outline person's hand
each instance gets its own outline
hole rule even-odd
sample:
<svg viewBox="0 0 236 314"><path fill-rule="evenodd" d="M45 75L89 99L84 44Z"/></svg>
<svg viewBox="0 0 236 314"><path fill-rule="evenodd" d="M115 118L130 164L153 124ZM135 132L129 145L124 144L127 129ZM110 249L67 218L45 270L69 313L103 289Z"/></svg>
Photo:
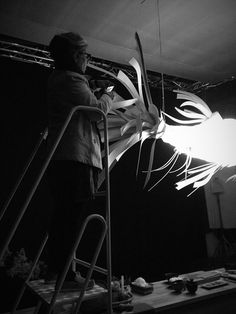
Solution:
<svg viewBox="0 0 236 314"><path fill-rule="evenodd" d="M115 92L113 91L110 92L106 91L103 93L107 95L113 100L114 100L115 94Z"/></svg>

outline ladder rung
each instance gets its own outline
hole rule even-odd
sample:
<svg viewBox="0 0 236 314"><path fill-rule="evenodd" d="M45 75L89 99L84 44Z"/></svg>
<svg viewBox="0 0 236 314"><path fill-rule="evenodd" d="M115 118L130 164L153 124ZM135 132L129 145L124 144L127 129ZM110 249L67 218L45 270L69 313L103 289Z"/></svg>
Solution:
<svg viewBox="0 0 236 314"><path fill-rule="evenodd" d="M77 258L74 258L74 262L75 262L89 268L90 267L90 263L87 262ZM104 274L107 275L108 272L107 269L102 268L95 265L94 267L94 271L95 269L96 271Z"/></svg>

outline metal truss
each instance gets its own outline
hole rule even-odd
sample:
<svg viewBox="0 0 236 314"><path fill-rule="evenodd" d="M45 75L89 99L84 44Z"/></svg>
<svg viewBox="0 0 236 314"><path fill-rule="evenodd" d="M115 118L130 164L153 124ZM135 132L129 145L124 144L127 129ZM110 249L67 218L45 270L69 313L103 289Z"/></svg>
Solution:
<svg viewBox="0 0 236 314"><path fill-rule="evenodd" d="M49 51L38 48L28 46L20 44L16 42L12 42L4 40L0 40L0 56L9 58L20 61L31 63L35 63L43 66L50 67L53 65L53 61L50 57L50 55Z"/></svg>
<svg viewBox="0 0 236 314"><path fill-rule="evenodd" d="M50 54L46 47L27 42L28 43L20 42L15 39L4 39L5 40L0 40L0 57L4 57L19 61L38 64L42 66L49 67L53 67L53 61L50 57ZM184 90L195 93L198 93L202 91L222 84L230 80L225 80L220 82L214 83L204 83L202 82L189 80L177 77L159 73L157 72L147 71L148 81L150 88L159 88L172 91L175 89L179 89ZM137 84L137 78L135 70L130 66L117 63L93 57L91 58L90 63L106 70L116 75L121 70L127 75L134 84ZM103 77L109 78L108 74L102 74Z"/></svg>

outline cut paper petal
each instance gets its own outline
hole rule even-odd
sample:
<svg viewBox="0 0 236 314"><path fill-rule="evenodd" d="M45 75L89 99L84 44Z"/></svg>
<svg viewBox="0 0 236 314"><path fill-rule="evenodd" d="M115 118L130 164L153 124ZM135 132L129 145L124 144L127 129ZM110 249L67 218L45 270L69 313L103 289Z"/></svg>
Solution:
<svg viewBox="0 0 236 314"><path fill-rule="evenodd" d="M149 107L149 114L150 112L153 116L155 120L155 124L159 124L160 120L159 114L158 110L156 106L152 104L150 104Z"/></svg>
<svg viewBox="0 0 236 314"><path fill-rule="evenodd" d="M190 99L194 102L202 104L206 109L207 107L209 111L211 111L207 104L199 97L196 95L192 93L182 90L173 90L173 92L175 92L179 94L180 95L182 95L182 97L186 97L181 99Z"/></svg>
<svg viewBox="0 0 236 314"><path fill-rule="evenodd" d="M130 120L130 121L123 126L122 125L121 131L121 135L123 135L126 131L132 127L134 127L136 124L137 123L136 120Z"/></svg>
<svg viewBox="0 0 236 314"><path fill-rule="evenodd" d="M119 116L122 120L123 122L121 123L124 123L124 121L127 122L130 120L128 116L127 118L127 115L124 113L118 110L113 110L113 112L115 112L117 116ZM114 116L108 116L108 120L109 126L112 125L112 121L114 121Z"/></svg>
<svg viewBox="0 0 236 314"><path fill-rule="evenodd" d="M161 178L162 179L160 179L147 191L150 191L157 185L170 173L172 169L175 165L176 161L177 162L179 155L180 154L176 154L176 156L170 168Z"/></svg>
<svg viewBox="0 0 236 314"><path fill-rule="evenodd" d="M156 139L155 139L152 144L151 151L150 155L148 168L147 173L145 180L144 187L144 189L149 181L151 174L151 172L153 164L154 155L155 153Z"/></svg>
<svg viewBox="0 0 236 314"><path fill-rule="evenodd" d="M176 156L180 154L176 151L175 152L171 157L165 164L158 168L152 169L151 173L152 172L160 171L168 167L173 161L174 159L175 161ZM144 173L147 171L143 171Z"/></svg>
<svg viewBox="0 0 236 314"><path fill-rule="evenodd" d="M137 100L137 98L133 98L135 99L131 99L122 101L116 102L112 104L112 110L117 109L123 108L133 105Z"/></svg>
<svg viewBox="0 0 236 314"><path fill-rule="evenodd" d="M193 188L198 188L203 186L209 182L212 177L215 173L215 171L219 168L214 169L216 170L210 172L207 176L207 177L201 180L197 181L193 184Z"/></svg>
<svg viewBox="0 0 236 314"><path fill-rule="evenodd" d="M182 181L176 183L176 189L179 190L191 184L193 184L199 180L207 176L212 173L214 174L217 168L220 166L216 165L211 168L197 175ZM208 182L210 179L209 177L209 179Z"/></svg>
<svg viewBox="0 0 236 314"><path fill-rule="evenodd" d="M114 160L120 158L120 155L123 155L128 149L139 141L139 134L133 134L130 138L126 139L120 143L121 144L112 151L110 153L108 157L109 161L108 162L109 166L111 165Z"/></svg>
<svg viewBox="0 0 236 314"><path fill-rule="evenodd" d="M202 114L208 118L210 118L212 114L212 112L205 109L202 105L203 104L191 102L190 102L189 101L184 103L179 107L189 106L189 103L192 103L191 104L191 106L196 108L197 109L201 112L202 112ZM185 103L188 103L188 104L185 105Z"/></svg>
<svg viewBox="0 0 236 314"><path fill-rule="evenodd" d="M105 168L99 173L98 178L98 182L97 186L98 184L98 189L100 188L103 183L105 179ZM110 165L109 169L109 173L111 171L117 162L117 160L113 160L115 161Z"/></svg>
<svg viewBox="0 0 236 314"><path fill-rule="evenodd" d="M140 115L141 111L138 109L136 105L134 106L132 106L128 108L125 108L125 115L128 119L129 118L133 119Z"/></svg>
<svg viewBox="0 0 236 314"><path fill-rule="evenodd" d="M144 142L149 136L148 132L142 132L142 135L140 140L140 144L138 156L136 171L136 176L137 178L139 167L141 155L142 146Z"/></svg>
<svg viewBox="0 0 236 314"><path fill-rule="evenodd" d="M192 111L182 110L176 107L175 106L175 110L181 114L182 116L192 119L200 119L205 120L207 117L205 115L197 113Z"/></svg>
<svg viewBox="0 0 236 314"><path fill-rule="evenodd" d="M129 121L129 119L124 115L120 112L116 112L116 116L112 115L110 116L109 114L108 119L108 123L109 127L120 126L121 126L125 123Z"/></svg>
<svg viewBox="0 0 236 314"><path fill-rule="evenodd" d="M175 90L173 91L179 94L177 94L177 99L184 99L189 100L193 102L192 106L195 105L195 106L198 105L198 108L205 116L210 117L211 113L212 113L210 109L207 105L202 99L195 95L191 93L185 91L181 91ZM184 104L181 105L184 106Z"/></svg>
<svg viewBox="0 0 236 314"><path fill-rule="evenodd" d="M172 173L179 172L180 170L184 168L184 169L183 171L179 173L179 175L185 173L186 173L187 170L185 169L188 169L189 165L190 165L192 157L191 159L191 157L187 155L186 158L185 162L178 168L174 170L170 171L170 173Z"/></svg>
<svg viewBox="0 0 236 314"><path fill-rule="evenodd" d="M138 83L138 88L141 101L144 103L142 88L142 82L141 73L141 69L139 64L135 58L132 58L129 62L135 69L136 71Z"/></svg>
<svg viewBox="0 0 236 314"><path fill-rule="evenodd" d="M120 132L120 127L115 127L117 128L113 127L115 128L109 128L108 136L109 140L109 142L111 142L119 140L121 137L122 139L121 130ZM100 132L100 135L102 143L104 142L104 132L102 129Z"/></svg>
<svg viewBox="0 0 236 314"><path fill-rule="evenodd" d="M236 174L231 176L225 181L227 182L231 180L234 181L236 181Z"/></svg>
<svg viewBox="0 0 236 314"><path fill-rule="evenodd" d="M208 163L203 165L202 165L196 168L192 168L188 170L188 173L191 175L197 173L202 172L206 170L210 169L216 165L213 163Z"/></svg>
<svg viewBox="0 0 236 314"><path fill-rule="evenodd" d="M140 55L141 65L142 72L144 84L145 92L146 92L146 96L148 103L148 108L150 104L153 103L149 87L148 82L147 74L146 72L146 68L145 66L143 54L141 42L139 36L137 32L135 34L135 38L137 43L139 55Z"/></svg>
<svg viewBox="0 0 236 314"><path fill-rule="evenodd" d="M166 113L162 112L163 114L175 122L179 123L180 124L190 124L201 123L202 121L202 119L198 119L186 120L181 120L173 117Z"/></svg>
<svg viewBox="0 0 236 314"><path fill-rule="evenodd" d="M132 98L136 98L139 99L140 97L135 87L131 81L128 77L124 72L120 70L118 73L118 74L117 78L121 81L123 82L123 83L130 92L130 94L134 97Z"/></svg>
<svg viewBox="0 0 236 314"><path fill-rule="evenodd" d="M130 93L133 97L134 98L140 98L138 94L136 89L133 84L125 74L121 71L120 70L117 76L111 72L110 72L99 67L89 63L88 66L89 67L104 73L116 79L122 83ZM119 73L122 72L123 74Z"/></svg>

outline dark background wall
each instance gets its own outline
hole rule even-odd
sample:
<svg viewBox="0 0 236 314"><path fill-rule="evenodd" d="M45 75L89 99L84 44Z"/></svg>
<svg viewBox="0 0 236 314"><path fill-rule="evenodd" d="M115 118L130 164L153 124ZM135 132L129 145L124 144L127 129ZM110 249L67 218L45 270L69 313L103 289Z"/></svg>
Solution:
<svg viewBox="0 0 236 314"><path fill-rule="evenodd" d="M113 262L113 274L118 276L122 274L133 277L142 276L149 280L157 280L163 278L165 272L188 272L202 267L201 261L206 258L205 234L208 228L206 207L203 188L187 197L192 188L177 191L174 185L177 180L176 174L169 174L159 185L149 192L143 188L144 175L141 171L147 169L151 145L151 141L147 141L142 148L141 165L137 179L135 175L139 145L136 145L125 154L113 169L111 175L112 256ZM36 143L47 124L47 111L45 98L46 84L50 69L38 65L19 62L4 58L0 58L1 72L1 125L2 129L1 144L1 207L7 198ZM45 179L43 179L10 246L13 251L24 247L28 256L33 257L45 229L52 204ZM44 144L30 170L30 173L16 197L0 227L0 237L2 241L23 203L28 190L32 185L33 180L45 156ZM204 92L202 96L213 110L215 106L227 116L226 107L219 105L223 103L227 105L235 99L234 84L229 83L224 86L220 86ZM155 166L160 166L169 159L173 152L172 148L159 141L155 153ZM166 91L166 111L172 114L176 101L176 95ZM151 90L156 105L162 104L160 90ZM164 173L157 172L153 174L149 187L157 181ZM94 207L102 214L104 205L102 200L97 200ZM104 249L99 262L104 265ZM86 248L88 256L92 245L87 244ZM180 156L179 165L184 161L184 156ZM194 165L198 165L199 161L194 161ZM97 237L93 234L91 240Z"/></svg>

